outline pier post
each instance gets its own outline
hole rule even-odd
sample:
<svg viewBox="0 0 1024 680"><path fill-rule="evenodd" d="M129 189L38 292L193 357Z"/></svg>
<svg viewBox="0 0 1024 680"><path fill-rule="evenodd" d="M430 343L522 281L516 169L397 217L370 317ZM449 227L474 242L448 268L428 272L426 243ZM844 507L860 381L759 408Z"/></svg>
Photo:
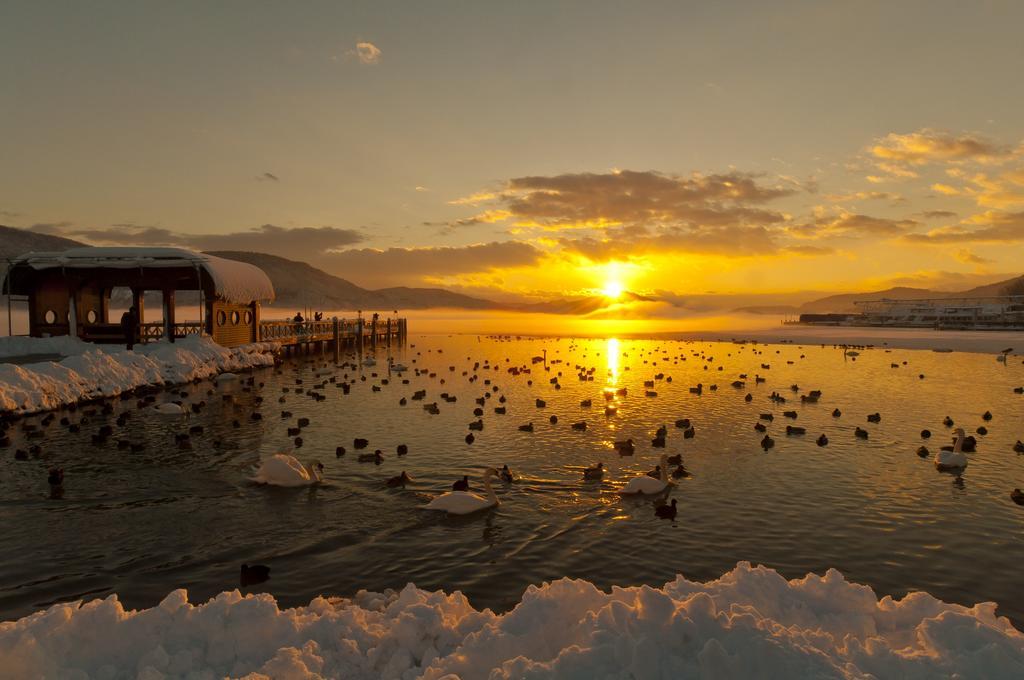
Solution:
<svg viewBox="0 0 1024 680"><path fill-rule="evenodd" d="M377 339L377 318L375 314L371 321L371 347L376 349Z"/></svg>
<svg viewBox="0 0 1024 680"><path fill-rule="evenodd" d="M362 355L364 338L363 337L363 321L362 317L357 318L356 337L357 352Z"/></svg>
<svg viewBox="0 0 1024 680"><path fill-rule="evenodd" d="M389 317L386 321L386 343L389 347L392 342L392 321Z"/></svg>
<svg viewBox="0 0 1024 680"><path fill-rule="evenodd" d="M334 363L337 364L340 362L340 321L337 317L333 317L333 355Z"/></svg>

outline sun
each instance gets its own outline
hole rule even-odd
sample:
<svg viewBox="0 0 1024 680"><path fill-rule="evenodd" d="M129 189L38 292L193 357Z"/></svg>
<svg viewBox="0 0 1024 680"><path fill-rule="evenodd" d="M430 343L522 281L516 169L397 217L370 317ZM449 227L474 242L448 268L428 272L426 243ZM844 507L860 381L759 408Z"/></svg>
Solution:
<svg viewBox="0 0 1024 680"><path fill-rule="evenodd" d="M615 280L609 280L604 285L602 292L605 297L612 299L618 299L623 294L624 290L623 284L619 281Z"/></svg>

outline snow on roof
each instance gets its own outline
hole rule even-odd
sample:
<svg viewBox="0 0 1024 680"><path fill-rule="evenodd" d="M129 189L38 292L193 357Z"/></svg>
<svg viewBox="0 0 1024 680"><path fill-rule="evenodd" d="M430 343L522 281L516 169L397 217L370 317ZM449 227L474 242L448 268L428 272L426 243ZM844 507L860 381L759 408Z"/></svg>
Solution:
<svg viewBox="0 0 1024 680"><path fill-rule="evenodd" d="M207 273L212 281L216 295L228 302L237 303L247 303L255 300L272 301L275 297L274 288L269 278L263 270L253 265L180 248L164 247L81 247L58 252L32 252L15 259L11 266L26 265L38 270L58 267L67 268L159 268L200 267Z"/></svg>

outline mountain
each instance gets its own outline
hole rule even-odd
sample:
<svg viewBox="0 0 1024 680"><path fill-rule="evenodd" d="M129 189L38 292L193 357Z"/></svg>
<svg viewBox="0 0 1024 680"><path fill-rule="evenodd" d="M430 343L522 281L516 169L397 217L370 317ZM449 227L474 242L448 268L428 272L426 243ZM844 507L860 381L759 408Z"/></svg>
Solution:
<svg viewBox="0 0 1024 680"><path fill-rule="evenodd" d="M309 307L322 310L354 310L419 309L443 307L471 309L501 308L500 304L440 289L399 287L376 290L368 290L302 262L262 253L235 251L210 251L210 255L249 263L259 267L270 277L277 295L276 306Z"/></svg>
<svg viewBox="0 0 1024 680"><path fill-rule="evenodd" d="M881 299L885 298L910 300L947 297L966 298L974 298L1011 295L1024 295L1024 276L1021 276L959 292L939 291L915 288L899 287L873 292L833 295L803 304L798 310L802 313L851 313L859 311L854 302Z"/></svg>
<svg viewBox="0 0 1024 680"><path fill-rule="evenodd" d="M902 287L896 287L880 291L834 295L805 303L798 308L801 313L852 313L859 310L854 303L856 302L886 298L895 299L920 299L949 294L939 293L926 289Z"/></svg>
<svg viewBox="0 0 1024 680"><path fill-rule="evenodd" d="M1012 279L982 286L957 294L962 297L984 297L1008 295L1024 295L1024 275Z"/></svg>
<svg viewBox="0 0 1024 680"><path fill-rule="evenodd" d="M13 258L32 251L61 251L71 248L84 246L85 244L69 239L57 236L34 232L23 229L0 225L0 259Z"/></svg>

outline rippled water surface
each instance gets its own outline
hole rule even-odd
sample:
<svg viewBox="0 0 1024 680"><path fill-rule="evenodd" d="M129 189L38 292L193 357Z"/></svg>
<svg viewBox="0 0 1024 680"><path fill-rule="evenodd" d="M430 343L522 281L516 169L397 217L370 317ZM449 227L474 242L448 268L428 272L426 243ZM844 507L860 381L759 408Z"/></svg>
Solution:
<svg viewBox="0 0 1024 680"><path fill-rule="evenodd" d="M1024 510L1009 499L1011 489L1024 486L1024 457L1013 452L1013 443L1024 438L1024 396L1012 392L1024 379L1019 357L1003 365L991 355L872 349L853 359L830 347L660 341L523 339L423 336L393 351L395 359L423 372L387 378L384 349L377 350L380 368L333 367L319 357L298 359L253 374L257 385L203 383L160 393L157 400L207 401L205 410L185 421L137 409L136 399L114 402L114 415L90 415L78 435L53 422L42 438L26 441L19 422L0 462L0 617L9 620L57 601L117 594L129 607L151 606L175 587L188 587L193 602L238 586L239 564L254 561L271 566L271 580L247 590L272 592L285 605L306 604L313 596L416 585L464 591L475 605L505 610L519 600L526 585L564 576L587 578L600 586L663 583L678 573L700 580L716 577L742 560L765 564L792 578L836 566L850 578L896 597L918 588L955 603L997 600L1000 612L1024 623L1020 568L1024 560ZM667 454L681 453L690 473L670 493L679 503L675 522L656 518L653 500L623 499L615 492L629 477L652 469L662 451L649 444L660 424L668 425ZM449 518L421 508L455 479L507 463L521 479L512 485L497 484L500 508L467 518ZM294 447L286 429L308 416L297 457L325 463L325 484L300 490L262 487L246 480L262 456ZM933 453L949 441L945 415L972 434L982 424L988 428L961 479L936 471L932 460L916 456L923 427L935 433L926 444ZM134 414L106 445L91 444L92 434L124 409ZM358 436L384 452L383 464L358 463L351 443ZM754 425L761 413L773 413L774 448L764 453ZM471 446L463 441L478 398L485 396L484 428ZM64 498L51 499L45 473L53 465L65 469ZM581 469L600 460L608 468L603 482L582 482ZM405 470L415 479L405 490L385 488L384 480ZM41 458L16 462L12 449L39 443ZM627 395L614 398L618 413L606 418L604 391L626 387ZM634 457L619 457L611 443L630 437L638 442ZM173 435L202 424L188 451L178 448ZM691 418L697 436L685 440L674 422ZM116 448L118 438L147 443L143 452ZM329 378L320 402L303 393ZM799 394L822 390L819 403L801 403ZM787 423L806 427L805 436L785 436ZM399 400L423 389L428 397L400 406ZM441 413L431 416L421 405L436 401ZM655 380L656 396L645 396L645 380ZM592 380L580 380L578 366L593 370ZM787 398L785 405L768 400L774 390ZM858 425L870 432L867 441L854 436ZM404 442L410 453L400 459L394 449ZM814 443L821 432L830 438L826 448ZM494 413L504 396L507 415ZM868 423L865 416L877 412L882 422ZM745 372L746 387L730 385ZM56 414L80 420L83 411ZM354 381L349 395L337 385ZM517 430L532 421L534 433Z"/></svg>

